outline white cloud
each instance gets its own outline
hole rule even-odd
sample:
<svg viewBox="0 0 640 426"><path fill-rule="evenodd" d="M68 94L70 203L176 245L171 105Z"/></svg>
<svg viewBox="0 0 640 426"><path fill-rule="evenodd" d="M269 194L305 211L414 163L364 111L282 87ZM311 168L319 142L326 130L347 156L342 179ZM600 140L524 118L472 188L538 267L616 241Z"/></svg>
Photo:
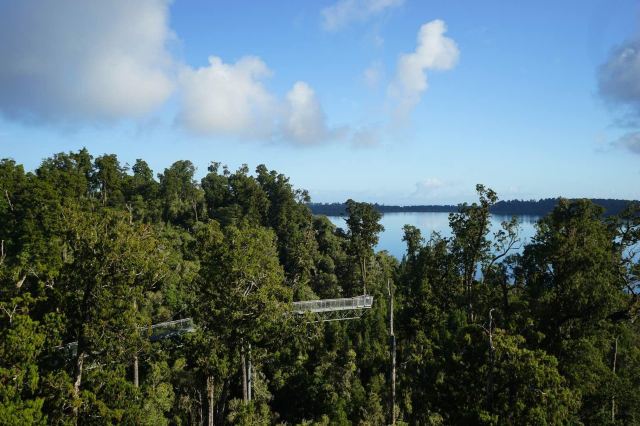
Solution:
<svg viewBox="0 0 640 426"><path fill-rule="evenodd" d="M337 31L344 28L353 22L362 22L389 9L401 6L405 0L339 0L338 2L322 10L323 24L323 28L328 31Z"/></svg>
<svg viewBox="0 0 640 426"><path fill-rule="evenodd" d="M631 127L635 130L626 134L611 144L614 146L626 148L632 153L640 154L640 115L640 37L625 43L613 50L604 64L600 66L598 74L599 91L604 100L616 109L618 114L617 124L625 128Z"/></svg>
<svg viewBox="0 0 640 426"><path fill-rule="evenodd" d="M425 200L433 200L450 193L454 185L450 182L446 182L436 177L430 177L415 183L415 191L408 197L416 202L421 202Z"/></svg>
<svg viewBox="0 0 640 426"><path fill-rule="evenodd" d="M335 128L328 126L326 116L315 92L307 83L297 81L286 95L277 95L269 91L264 82L272 73L259 57L246 56L234 63L227 63L213 55L206 66L196 67L178 63L172 56L168 46L176 38L169 26L169 6L172 0L112 0L106 1L40 0L0 1L0 118L65 126L127 119L146 120L148 114L163 106L175 91L180 102L176 122L189 131L202 135L280 141L301 145L312 145L339 139L365 142L368 137L351 132L347 127ZM402 2L398 0L356 0L367 10L366 17ZM343 12L326 12L339 26L350 20L350 0L335 5Z"/></svg>
<svg viewBox="0 0 640 426"><path fill-rule="evenodd" d="M600 68L599 73L599 87L601 95L611 102L631 105L637 108L637 113L640 114L640 39L630 41L620 46L613 50L608 59Z"/></svg>
<svg viewBox="0 0 640 426"><path fill-rule="evenodd" d="M428 178L416 184L416 192L428 192L444 187L445 185L440 179L431 177L433 178Z"/></svg>
<svg viewBox="0 0 640 426"><path fill-rule="evenodd" d="M613 144L616 146L622 147L627 149L633 153L640 154L640 131L631 132L626 134L617 140Z"/></svg>
<svg viewBox="0 0 640 426"><path fill-rule="evenodd" d="M364 70L363 74L363 78L365 82L368 86L373 88L377 86L383 77L384 73L381 61L376 61L371 64Z"/></svg>
<svg viewBox="0 0 640 426"><path fill-rule="evenodd" d="M377 146L380 144L380 138L379 129L372 127L367 127L354 131L351 136L351 142L353 147L358 148L369 148Z"/></svg>
<svg viewBox="0 0 640 426"><path fill-rule="evenodd" d="M337 131L329 129L326 122L326 116L313 90L307 83L299 81L295 83L290 91L286 94L286 109L283 121L282 130L284 138L295 143L305 145L315 144L335 138Z"/></svg>
<svg viewBox="0 0 640 426"><path fill-rule="evenodd" d="M171 72L173 64L166 44L174 37L168 25L168 0L111 0L107 2L64 0L22 0L3 2L0 14L0 112L12 118L42 121L105 120L142 116L162 104L173 91Z"/></svg>
<svg viewBox="0 0 640 426"><path fill-rule="evenodd" d="M177 120L188 130L194 133L207 136L223 135L248 139L259 139L280 140L299 145L316 145L342 136L342 131L329 128L326 121L326 115L313 89L305 82L297 81L282 100L269 92L262 83L263 79L271 74L266 64L258 57L244 57L234 64L225 64L219 57L211 57L209 66L197 69L185 68L181 71L179 79L182 98L181 110Z"/></svg>
<svg viewBox="0 0 640 426"><path fill-rule="evenodd" d="M428 89L426 70L449 70L456 66L459 58L459 50L454 40L445 36L446 24L441 20L435 20L421 26L417 39L417 46L414 52L401 55L398 61L395 77L388 90L390 96L397 103L396 110L397 118L406 119L411 110L419 103L422 93Z"/></svg>
<svg viewBox="0 0 640 426"><path fill-rule="evenodd" d="M211 135L223 134L241 137L267 137L273 132L273 123L277 116L277 107L275 99L262 84L262 80L272 73L263 61L256 57L244 57L234 64L225 64L220 58L211 56L208 66L196 69L184 67L179 76L182 102L182 108L178 119L187 129L198 134Z"/></svg>

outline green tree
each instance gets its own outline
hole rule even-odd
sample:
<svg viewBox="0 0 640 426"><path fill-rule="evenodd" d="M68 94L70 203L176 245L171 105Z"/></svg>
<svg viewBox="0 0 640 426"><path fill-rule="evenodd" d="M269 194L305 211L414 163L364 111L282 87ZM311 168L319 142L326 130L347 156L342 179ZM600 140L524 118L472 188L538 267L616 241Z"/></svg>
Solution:
<svg viewBox="0 0 640 426"><path fill-rule="evenodd" d="M467 312L470 322L475 321L474 300L476 296L474 287L475 277L479 264L487 261L490 249L490 242L487 238L490 225L490 208L498 200L497 195L492 189L487 189L482 185L477 185L476 190L480 201L471 205L463 204L459 207L459 212L449 214L449 222L453 236L451 251L457 261L466 300Z"/></svg>
<svg viewBox="0 0 640 426"><path fill-rule="evenodd" d="M603 209L586 200L561 200L556 209L538 223L538 231L531 244L526 247L523 260L526 291L531 318L535 321L535 330L542 336L541 347L559 359L561 371L573 389L582 395L581 419L587 423L602 422L611 415L611 392L606 385L615 380L612 365L612 348L620 329L612 320L612 315L625 309L628 304L629 295L624 292L624 281L620 273L622 251L615 241L616 233L602 220Z"/></svg>
<svg viewBox="0 0 640 426"><path fill-rule="evenodd" d="M162 201L162 216L165 221L187 228L192 226L198 221L203 219L204 207L204 194L202 190L194 179L195 167L189 160L181 160L174 163L161 174L159 174L160 188L160 197Z"/></svg>
<svg viewBox="0 0 640 426"><path fill-rule="evenodd" d="M363 203L359 203L349 199L346 203L348 216L346 220L348 230L349 246L349 254L357 260L364 294L367 290L367 277L368 263L372 257L374 248L378 241L378 234L385 229L379 222L381 215L371 204Z"/></svg>
<svg viewBox="0 0 640 426"><path fill-rule="evenodd" d="M233 370L229 366L241 364L243 370L250 346L256 357L260 349L273 348L284 338L286 327L282 328L289 316L292 291L284 285L284 275L278 260L275 237L272 231L247 224L242 227L229 226L221 231L217 222L211 221L199 229L197 234L202 265L198 282L198 303L195 307L194 315L204 334L203 339L209 345L199 354L202 371L214 381L210 386L221 387Z"/></svg>
<svg viewBox="0 0 640 426"><path fill-rule="evenodd" d="M103 206L109 205L114 206L121 206L124 200L122 190L126 175L126 168L121 166L115 154L106 154L96 158L94 162L94 173L92 177L98 197L100 198Z"/></svg>
<svg viewBox="0 0 640 426"><path fill-rule="evenodd" d="M138 352L147 342L144 326L150 324L150 318L138 309L136 301L142 300L145 289L152 287L164 279L170 273L165 267L166 252L148 225L130 225L126 215L106 211L98 215L69 210L64 213L67 221L65 241L68 252L65 256L65 266L61 269L57 285L61 289L62 303L68 323L67 336L77 342L74 358L73 384L76 415L80 403L94 405L99 402L91 392L91 387L82 386L86 362L111 363L114 373L114 386L127 386L117 384L121 377L118 370L131 364ZM107 401L100 402L106 406L119 401ZM102 374L105 370L100 369L97 373ZM80 393L84 387L87 392Z"/></svg>
<svg viewBox="0 0 640 426"><path fill-rule="evenodd" d="M8 299L3 298L7 293L15 293L15 283L7 276L5 268L0 263L0 420L0 424L12 425L22 424L45 425L47 419L43 409L44 399L39 395L40 375L38 364L38 359L42 351L45 340L45 334L41 329L40 324L30 317L30 306L34 303L28 293L17 295Z"/></svg>

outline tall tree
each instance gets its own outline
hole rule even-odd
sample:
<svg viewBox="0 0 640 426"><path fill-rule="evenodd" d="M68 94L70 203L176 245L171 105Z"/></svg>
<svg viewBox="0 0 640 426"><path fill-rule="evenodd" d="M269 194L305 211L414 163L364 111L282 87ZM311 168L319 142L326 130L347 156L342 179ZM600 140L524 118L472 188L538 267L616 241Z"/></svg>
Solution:
<svg viewBox="0 0 640 426"><path fill-rule="evenodd" d="M212 221L200 227L197 234L202 265L198 282L198 303L195 307L194 315L202 329L204 340L211 342L200 356L204 371L209 377L209 386L223 387L233 369L229 370L229 362L233 365L241 364L244 372L247 351L251 347L256 355L260 349L272 348L283 339L292 296L291 290L285 286L282 268L279 264L273 231L247 224L241 227L230 226L221 231L217 222Z"/></svg>
<svg viewBox="0 0 640 426"><path fill-rule="evenodd" d="M474 286L475 276L480 263L487 260L490 248L490 241L486 238L490 228L490 208L497 200L497 194L492 190L486 188L482 185L477 185L476 190L480 201L471 205L463 204L459 207L459 212L449 214L449 223L454 237L452 243L452 253L457 260L459 267L462 284L465 294L467 309L467 314L470 322L474 322L476 314L474 310Z"/></svg>
<svg viewBox="0 0 640 426"><path fill-rule="evenodd" d="M136 300L142 300L145 289L152 287L165 278L169 271L165 268L166 250L162 247L149 226L130 224L126 215L107 211L99 215L90 214L68 209L65 213L67 228L64 236L66 245L65 265L61 270L57 281L63 296L62 302L68 322L67 337L77 342L74 358L73 393L78 402L93 398L90 393L81 393L86 360L97 354L104 360L109 360L117 365L129 365L137 354L137 349L146 341L145 328L151 322L136 305ZM75 415L80 406L76 403Z"/></svg>
<svg viewBox="0 0 640 426"><path fill-rule="evenodd" d="M603 209L586 200L561 200L555 210L539 222L538 231L531 244L525 248L524 260L526 295L537 330L543 337L541 344L548 352L559 358L561 371L568 379L571 386L581 393L583 401L581 412L582 419L587 422L600 422L608 416L611 395L605 385L613 381L611 350L620 331L618 325L611 321L612 314L625 309L629 296L624 291L624 281L620 273L621 252L615 241L615 231L602 220Z"/></svg>
<svg viewBox="0 0 640 426"><path fill-rule="evenodd" d="M359 203L350 199L346 201L348 216L346 220L348 230L349 246L349 252L356 260L358 264L364 295L367 291L367 273L368 265L373 255L374 246L378 243L378 234L385 229L379 222L381 218L381 214L370 204L366 203Z"/></svg>
<svg viewBox="0 0 640 426"><path fill-rule="evenodd" d="M126 175L126 168L121 166L115 154L105 154L95 159L94 173L92 177L97 194L101 200L103 206L109 205L116 206L122 205L123 201L122 189Z"/></svg>
<svg viewBox="0 0 640 426"><path fill-rule="evenodd" d="M181 160L174 163L161 174L159 174L160 186L160 196L162 200L163 215L163 219L168 222L187 228L192 226L198 221L203 219L204 207L203 209L204 194L202 190L194 179L195 167L189 160Z"/></svg>

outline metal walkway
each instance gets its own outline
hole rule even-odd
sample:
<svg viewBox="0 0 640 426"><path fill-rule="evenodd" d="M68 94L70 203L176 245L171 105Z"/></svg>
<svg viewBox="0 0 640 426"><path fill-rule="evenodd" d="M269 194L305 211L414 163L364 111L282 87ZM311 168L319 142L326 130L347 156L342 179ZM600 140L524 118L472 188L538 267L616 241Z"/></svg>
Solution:
<svg viewBox="0 0 640 426"><path fill-rule="evenodd" d="M373 296L369 295L363 295L349 298L328 299L301 301L293 302L293 312L300 315L309 314L313 315L308 322L322 322L346 320L360 318L366 309L371 309L373 302ZM149 338L152 342L195 331L195 326L192 318L186 318L154 324L149 327L141 327L150 331ZM77 353L77 342L75 341L55 348L64 352L66 357L74 357Z"/></svg>
<svg viewBox="0 0 640 426"><path fill-rule="evenodd" d="M191 317L182 319L171 321L154 324L149 327L141 327L141 329L150 330L149 339L153 342L163 339L195 331L195 326ZM75 357L77 354L77 341L74 341L67 344L57 347L58 350L63 351L66 357Z"/></svg>
<svg viewBox="0 0 640 426"><path fill-rule="evenodd" d="M195 326L191 317L172 321L155 324L151 326L151 334L149 338L152 341L156 341L162 339L167 338L185 333L189 333L195 331Z"/></svg>
<svg viewBox="0 0 640 426"><path fill-rule="evenodd" d="M293 312L300 315L307 314L313 314L314 318L309 322L321 322L345 320L359 318L361 317L365 309L370 309L373 304L373 296L369 295L363 295L350 298L328 299L314 300L293 302Z"/></svg>

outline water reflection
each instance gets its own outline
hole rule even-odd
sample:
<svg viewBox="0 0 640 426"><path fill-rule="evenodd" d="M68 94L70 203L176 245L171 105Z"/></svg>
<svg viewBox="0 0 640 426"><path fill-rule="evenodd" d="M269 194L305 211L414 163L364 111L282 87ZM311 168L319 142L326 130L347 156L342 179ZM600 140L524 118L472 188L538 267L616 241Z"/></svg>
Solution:
<svg viewBox="0 0 640 426"><path fill-rule="evenodd" d="M451 237L451 230L449 226L448 213L434 212L417 212L415 213L388 213L383 215L381 222L386 229L380 236L376 250L385 250L399 259L405 254L406 246L402 240L403 234L403 226L407 224L415 226L421 230L423 236L427 239L433 232L437 232L444 237ZM517 216L520 223L520 235L523 244L529 241L535 234L535 225L539 217L535 216ZM493 215L491 218L491 233L499 230L502 222L511 220L511 216L503 216ZM345 216L330 216L329 218L336 226L346 229Z"/></svg>

